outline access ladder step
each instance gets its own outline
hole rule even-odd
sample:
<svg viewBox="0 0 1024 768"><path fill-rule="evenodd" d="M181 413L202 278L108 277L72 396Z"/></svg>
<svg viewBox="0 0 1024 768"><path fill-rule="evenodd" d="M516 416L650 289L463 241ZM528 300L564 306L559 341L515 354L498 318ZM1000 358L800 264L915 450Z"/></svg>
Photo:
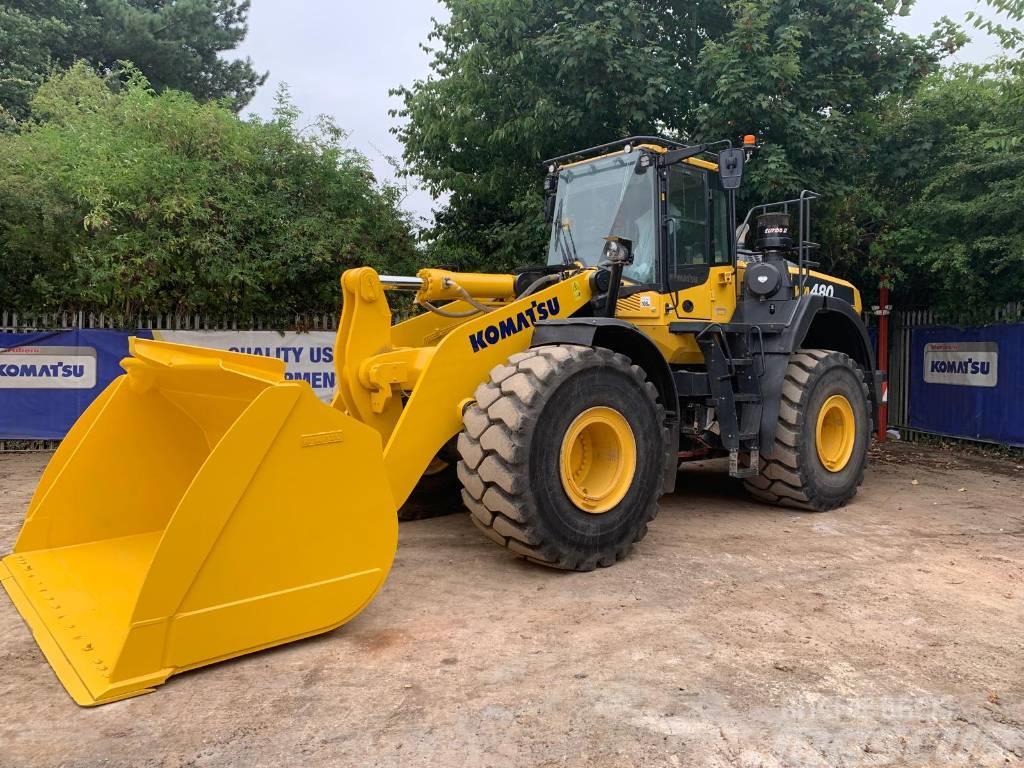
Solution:
<svg viewBox="0 0 1024 768"><path fill-rule="evenodd" d="M757 393L741 393L734 393L734 401L737 403L760 403L762 400L761 395Z"/></svg>

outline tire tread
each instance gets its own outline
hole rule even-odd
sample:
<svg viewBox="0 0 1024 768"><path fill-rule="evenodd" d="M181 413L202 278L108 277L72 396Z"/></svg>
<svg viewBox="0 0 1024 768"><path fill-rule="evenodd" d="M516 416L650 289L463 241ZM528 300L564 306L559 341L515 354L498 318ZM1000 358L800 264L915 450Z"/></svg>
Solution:
<svg viewBox="0 0 1024 768"><path fill-rule="evenodd" d="M633 377L656 406L659 423L665 424L665 412L654 387L647 379L644 371L625 356L603 348L565 344L539 347L510 357L506 365L496 366L489 381L477 387L476 400L464 413L465 429L457 440L461 458L457 470L464 487L463 495L473 521L491 540L532 561L560 569L585 570L609 566L626 556L634 543L642 539L658 511L657 498L644 510L642 523L633 538L612 552L588 555L560 551L551 542L544 542L533 520L525 495L528 484L528 452L518 434L526 431L536 422L549 393L568 375L599 362L618 369ZM668 450L669 432L666 427L663 431L664 448Z"/></svg>
<svg viewBox="0 0 1024 768"><path fill-rule="evenodd" d="M760 474L744 481L745 488L752 497L765 502L815 512L824 512L843 505L848 499L836 501L826 500L818 494L810 480L810 474L800 461L800 454L803 448L803 431L807 401L811 395L813 383L822 369L838 365L852 369L861 385L866 402L870 403L867 386L862 371L850 357L843 353L820 349L802 349L791 356L782 386L779 416L771 459L761 458ZM853 492L863 483L866 461L861 461Z"/></svg>

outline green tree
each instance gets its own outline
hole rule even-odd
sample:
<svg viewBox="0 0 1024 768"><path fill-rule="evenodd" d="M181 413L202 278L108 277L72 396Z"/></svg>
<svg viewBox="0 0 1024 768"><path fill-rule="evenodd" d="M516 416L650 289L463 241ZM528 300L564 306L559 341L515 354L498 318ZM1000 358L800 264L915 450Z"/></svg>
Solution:
<svg viewBox="0 0 1024 768"><path fill-rule="evenodd" d="M748 194L771 200L809 187L835 198L849 192L865 162L870 163L876 137L877 113L881 98L889 94L910 92L923 78L936 71L944 52L956 50L965 38L947 18L929 39L896 33L890 25L898 4L887 0L808 0L785 2L739 0L730 5L733 24L724 36L707 42L701 53L697 74L703 98L695 117L694 132L707 138L733 135L744 128L756 133L766 146L747 176ZM900 12L908 13L911 3L901 3Z"/></svg>
<svg viewBox="0 0 1024 768"><path fill-rule="evenodd" d="M312 128L297 130L298 113L282 92L273 120L242 121L228 109L171 89L157 95L139 72L131 69L116 91L82 63L42 85L32 103L33 118L20 133L0 135L0 305L35 310L82 309L112 312L129 318L140 312L207 312L246 317L252 314L276 316L337 308L338 277L345 268L365 264L389 271L408 271L415 256L409 224L398 208L398 191L375 184L366 158L343 145L345 133L324 117Z"/></svg>
<svg viewBox="0 0 1024 768"><path fill-rule="evenodd" d="M747 131L765 136L771 146L751 169L752 193L782 196L810 186L835 194L853 186L850 175L867 153L879 99L891 90L907 88L936 70L945 46L957 46L959 39L948 23L928 40L895 33L889 24L894 13L907 13L912 3L889 0L739 0L733 3L695 3L676 0L446 0L452 18L434 26L432 76L397 92L404 98L399 133L410 172L420 176L435 196L449 195L433 233L436 250L465 264L502 267L539 258L546 238L540 211L540 162L543 158L634 133L655 132L693 140L734 138Z"/></svg>
<svg viewBox="0 0 1024 768"><path fill-rule="evenodd" d="M1015 217L1007 215L1006 205L1018 204L1022 181L1019 165L1020 117L1024 112L1021 96L1023 35L1012 23L1024 20L1023 0L978 0L979 10L968 14L968 20L977 32L994 35L1006 49L1006 55L982 66L953 67L927 78L917 87L891 90L878 101L878 119L873 122L859 160L860 172L848 176L854 183L831 203L825 225L829 247L825 261L834 269L853 278L870 296L881 282L894 289L894 300L901 305L930 306L947 312L952 318L990 320L992 304L1019 300L1024 273L1016 241L1020 239ZM961 45L967 37L943 21L950 47ZM1000 11L1008 21L998 22L988 11Z"/></svg>
<svg viewBox="0 0 1024 768"><path fill-rule="evenodd" d="M893 106L884 119L889 133L879 148L879 171L871 180L881 223L870 242L870 267L875 276L887 278L902 305L930 306L947 312L951 317L990 319L992 305L1019 301L1024 294L1024 219L1024 73L1011 71L993 73L988 67L959 66L931 78L911 98Z"/></svg>
<svg viewBox="0 0 1024 768"><path fill-rule="evenodd" d="M1021 65L1021 57L1024 53L1024 30L996 19L981 11L969 11L967 17L973 27L997 38L1001 45L1011 58L1005 64L1018 67ZM993 10L1004 15L1011 22L1024 22L1024 0L977 0L978 4L987 6Z"/></svg>
<svg viewBox="0 0 1024 768"><path fill-rule="evenodd" d="M449 195L448 203L438 216L435 247L465 267L484 265L504 267L539 258L544 236L540 211L539 164L547 156L628 134L653 132L688 109L690 94L679 87L680 47L664 35L665 19L657 3L577 0L448 0L451 20L434 25L433 76L396 92L404 98L404 108L396 113L405 120L398 132L410 170L421 178L435 196ZM723 12L716 11L705 20L711 26L722 24ZM688 20L697 11L685 10Z"/></svg>
<svg viewBox="0 0 1024 768"><path fill-rule="evenodd" d="M31 94L54 68L68 68L75 60L85 60L100 71L115 71L120 60L132 61L159 91L168 88L187 91L202 99L229 99L237 111L246 105L267 76L257 73L250 60L225 60L220 53L235 48L245 37L250 0L4 0L0 5L0 106L17 120L26 117Z"/></svg>
<svg viewBox="0 0 1024 768"><path fill-rule="evenodd" d="M54 65L60 63L54 51L75 49L76 25L81 19L81 8L77 0L22 0L18 2L0 2L0 128L12 128L15 120L27 115L29 98Z"/></svg>

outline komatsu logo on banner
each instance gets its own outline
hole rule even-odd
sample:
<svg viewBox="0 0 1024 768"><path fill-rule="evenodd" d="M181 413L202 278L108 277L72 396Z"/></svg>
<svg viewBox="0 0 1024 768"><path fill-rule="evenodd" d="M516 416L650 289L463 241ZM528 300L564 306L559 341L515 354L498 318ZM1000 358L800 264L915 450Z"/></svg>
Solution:
<svg viewBox="0 0 1024 768"><path fill-rule="evenodd" d="M924 379L925 383L983 387L996 387L998 383L998 345L993 342L965 342L961 343L929 343L924 346Z"/></svg>
<svg viewBox="0 0 1024 768"><path fill-rule="evenodd" d="M91 347L40 346L36 347L17 347L7 350L0 350L0 388L11 389L91 389L96 386L97 370L97 351Z"/></svg>
<svg viewBox="0 0 1024 768"><path fill-rule="evenodd" d="M469 339L474 354L504 339L517 334L532 327L538 322L546 320L550 317L556 317L560 309L559 299L555 297L543 302L533 301L529 307L523 311L489 326L482 330L470 335Z"/></svg>

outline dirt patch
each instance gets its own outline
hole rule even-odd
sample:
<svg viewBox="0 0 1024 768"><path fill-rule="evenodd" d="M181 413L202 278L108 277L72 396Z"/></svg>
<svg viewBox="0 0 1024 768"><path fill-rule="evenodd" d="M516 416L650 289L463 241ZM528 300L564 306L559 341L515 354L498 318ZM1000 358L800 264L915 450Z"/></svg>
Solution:
<svg viewBox="0 0 1024 768"><path fill-rule="evenodd" d="M935 439L930 439L915 443L907 443L895 441L874 445L871 451L872 462L895 463L913 462L918 467L944 470L955 469L970 469L986 474L1008 477L1024 482L1024 449L1006 449L992 446L963 444Z"/></svg>
<svg viewBox="0 0 1024 768"><path fill-rule="evenodd" d="M0 762L5 766L274 766L304 764L404 766L678 766L1003 766L1024 764L1024 483L1012 457L995 467L952 453L900 443L877 451L862 492L849 507L824 515L801 514L750 503L715 465L693 465L683 473L677 494L665 501L647 539L622 564L589 574L556 573L515 559L483 538L462 516L403 524L396 567L380 596L359 618L334 633L171 678L157 693L94 709L77 709L58 684L11 604L0 597ZM0 456L0 550L10 550L46 456Z"/></svg>

